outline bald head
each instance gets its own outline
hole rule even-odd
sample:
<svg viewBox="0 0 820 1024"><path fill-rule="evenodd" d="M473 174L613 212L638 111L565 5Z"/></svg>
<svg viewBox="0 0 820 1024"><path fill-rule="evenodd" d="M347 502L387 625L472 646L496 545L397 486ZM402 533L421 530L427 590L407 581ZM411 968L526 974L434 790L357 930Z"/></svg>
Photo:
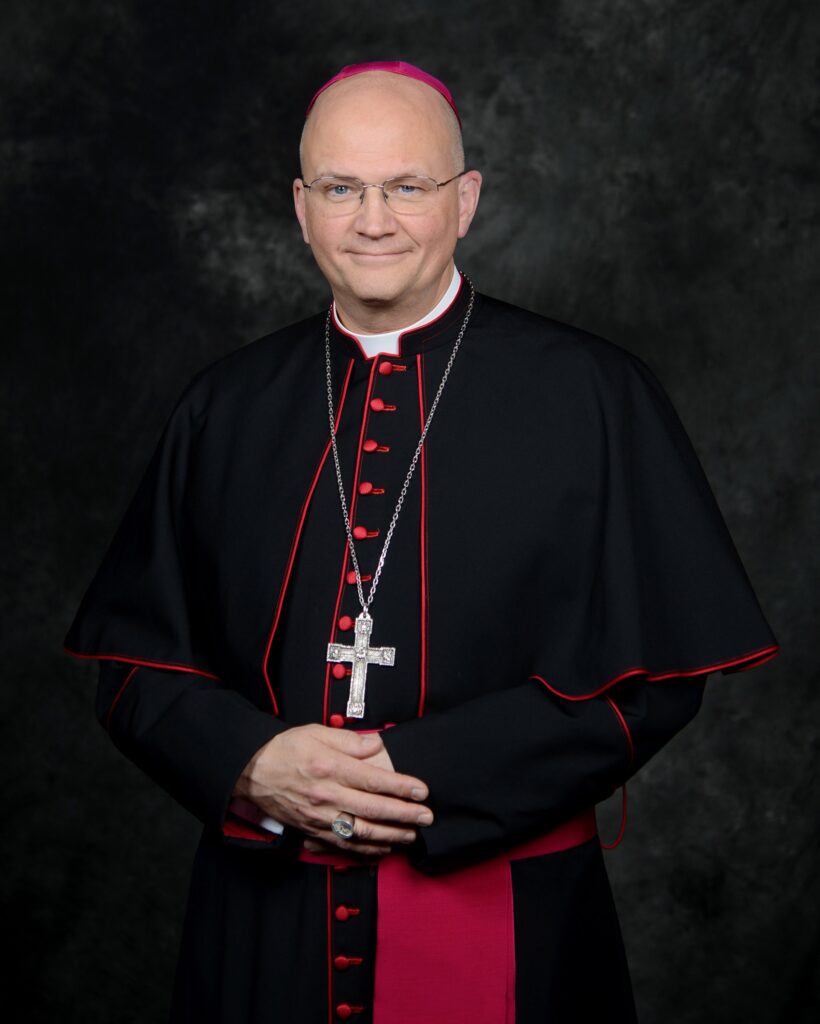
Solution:
<svg viewBox="0 0 820 1024"><path fill-rule="evenodd" d="M369 71L334 83L318 96L306 119L300 143L300 164L305 181L329 173L344 173L340 167L321 164L323 160L332 160L334 152L345 152L358 148L363 157L378 156L377 146L386 157L389 148L398 158L413 159L405 140L418 132L426 140L442 170L405 165L392 173L421 173L434 176L445 173L447 177L464 169L464 153L461 129L455 113L443 96L430 86L418 80L384 71Z"/></svg>
<svg viewBox="0 0 820 1024"><path fill-rule="evenodd" d="M435 306L452 280L454 251L458 240L466 235L478 203L482 175L476 170L465 170L458 119L444 96L424 81L380 68L356 73L333 81L318 93L306 121L301 145L302 176L293 181L294 207L304 238L333 292L337 312L348 328L376 334L412 323ZM413 210L391 204L387 194L374 187L390 179L428 177L440 184L430 200ZM369 187L361 191L358 203L339 205L329 201L329 189L341 188L344 199L351 182L344 179L356 179ZM325 191L311 183L325 177Z"/></svg>

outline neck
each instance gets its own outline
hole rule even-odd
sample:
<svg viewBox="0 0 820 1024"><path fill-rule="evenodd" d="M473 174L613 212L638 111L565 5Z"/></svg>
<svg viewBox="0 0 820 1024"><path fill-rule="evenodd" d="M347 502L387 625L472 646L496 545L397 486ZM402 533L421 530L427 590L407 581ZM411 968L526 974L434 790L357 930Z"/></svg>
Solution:
<svg viewBox="0 0 820 1024"><path fill-rule="evenodd" d="M340 323L351 333L366 335L401 331L421 319L436 306L448 289L456 272L454 264L451 262L434 288L429 289L427 293L411 302L403 303L399 301L395 303L367 302L358 301L353 297L334 295L334 308Z"/></svg>

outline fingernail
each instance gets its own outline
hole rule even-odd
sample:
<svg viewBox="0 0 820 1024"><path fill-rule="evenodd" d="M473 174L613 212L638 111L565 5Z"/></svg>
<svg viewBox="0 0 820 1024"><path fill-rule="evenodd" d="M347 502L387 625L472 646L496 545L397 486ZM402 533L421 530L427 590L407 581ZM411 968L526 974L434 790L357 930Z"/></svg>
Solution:
<svg viewBox="0 0 820 1024"><path fill-rule="evenodd" d="M414 841L416 837L414 832L404 833L403 841L406 843L410 843Z"/></svg>
<svg viewBox="0 0 820 1024"><path fill-rule="evenodd" d="M426 795L424 790L416 787L411 790L411 795L413 799L424 799L425 795Z"/></svg>
<svg viewBox="0 0 820 1024"><path fill-rule="evenodd" d="M419 824L426 825L430 825L433 821L433 816L431 812L427 811L421 813L417 819Z"/></svg>

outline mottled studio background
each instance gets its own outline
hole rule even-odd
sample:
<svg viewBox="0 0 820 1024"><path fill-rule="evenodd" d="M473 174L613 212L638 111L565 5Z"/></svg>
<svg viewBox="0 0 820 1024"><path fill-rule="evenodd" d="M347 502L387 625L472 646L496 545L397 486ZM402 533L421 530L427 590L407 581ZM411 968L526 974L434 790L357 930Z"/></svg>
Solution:
<svg viewBox="0 0 820 1024"><path fill-rule="evenodd" d="M303 108L316 86L346 62L401 56L447 80L464 114L469 162L486 173L479 216L458 260L481 290L600 333L644 357L664 382L687 426L783 653L763 669L732 677L712 676L702 714L632 782L627 838L607 858L644 1024L799 1022L818 1020L818 548L818 325L820 321L818 7L813 1L597 0L508 4L476 0L441 3L171 3L154 0L5 0L0 9L2 259L4 578L3 733L4 937L12 942L5 996L23 996L27 1022L161 1022L169 990L197 824L111 747L91 712L96 668L61 655L62 637L144 467L174 400L195 370L244 342L321 308L328 297L291 216L290 187ZM612 836L617 825L615 798L601 816Z"/></svg>

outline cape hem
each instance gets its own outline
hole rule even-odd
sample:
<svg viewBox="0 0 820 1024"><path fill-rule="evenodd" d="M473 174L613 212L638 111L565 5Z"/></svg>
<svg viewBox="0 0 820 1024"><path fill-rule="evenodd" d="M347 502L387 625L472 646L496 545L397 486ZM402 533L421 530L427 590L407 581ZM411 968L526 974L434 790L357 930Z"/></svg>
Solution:
<svg viewBox="0 0 820 1024"><path fill-rule="evenodd" d="M201 675L222 683L221 677L199 668L178 663L163 662L146 659L137 658L115 653L86 653L73 650L64 645L63 650L71 656L80 659L91 659L98 660L109 659L139 665L161 669L167 669Z"/></svg>
<svg viewBox="0 0 820 1024"><path fill-rule="evenodd" d="M540 675L532 674L527 678L539 681L551 692L564 699L573 701L590 699L609 689L626 678L633 676L643 676L645 681L657 681L678 676L691 676L711 673L720 670L725 674L754 668L767 662L779 653L779 644L773 644L730 660L706 665L698 668L656 672L644 667L636 667L625 670L594 690L580 695L574 695L563 692L549 683Z"/></svg>

